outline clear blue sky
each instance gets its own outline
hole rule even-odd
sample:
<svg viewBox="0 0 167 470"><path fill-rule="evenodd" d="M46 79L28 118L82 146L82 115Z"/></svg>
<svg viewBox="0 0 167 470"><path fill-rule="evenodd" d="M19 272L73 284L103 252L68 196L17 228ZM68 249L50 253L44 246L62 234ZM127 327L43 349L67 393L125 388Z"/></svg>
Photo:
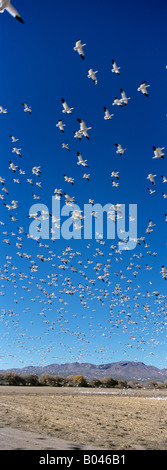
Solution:
<svg viewBox="0 0 167 470"><path fill-rule="evenodd" d="M0 344L0 369L23 366L76 361L97 363L112 362L120 360L135 360L167 368L166 342L167 283L160 272L163 264L167 267L167 224L165 217L167 202L162 193L167 193L167 183L163 183L162 175L167 177L166 152L167 101L166 92L167 67L166 44L166 22L167 6L165 1L141 1L139 5L131 1L85 1L83 5L73 1L56 2L51 0L47 9L46 2L13 0L13 4L23 18L24 24L20 23L6 12L0 15L1 56L1 90L0 105L9 112L0 116L0 176L4 178L9 194L5 193L0 182L0 193L6 200L1 199L0 232L1 251L0 300L1 339ZM44 204L52 211L52 198L55 188L60 188L75 199L80 208L91 198L98 204L137 204L137 237L145 237L146 245L142 242L133 251L117 253L118 240L106 240L104 245L94 240L41 240L42 246L27 238L30 221L28 217L31 205L37 202ZM89 132L90 139L74 139L74 132L80 128L76 118L82 119L92 128ZM126 107L111 106L115 97L121 97L121 87L130 99ZM79 37L84 44L85 61L81 59L73 48ZM165 159L153 159L153 146L165 148ZM136 90L144 80L150 85L148 98ZM62 97L74 109L71 115L62 114ZM77 151L88 161L88 169L77 165ZM119 171L119 187L112 187L111 171ZM90 68L97 72L97 86L87 76ZM107 263L109 284L97 279L98 275L103 275ZM9 171L9 160L27 173ZM111 73L113 58L120 68L120 76ZM123 156L116 154L115 143L120 143L126 150ZM18 208L9 212L4 203L11 204L12 200L18 201ZM104 105L114 116L112 120L104 121ZM60 118L66 126L64 134L55 126ZM59 257L68 258L67 269L63 270L58 267L62 262ZM41 166L41 174L39 178L31 173L34 166ZM146 233L150 218L155 225L151 234ZM32 109L31 115L25 112L22 103L27 103ZM156 187L147 178L149 173L155 175ZM12 151L14 146L21 148L22 158ZM64 180L64 174L74 179L74 186ZM38 269L32 274L32 261L36 262ZM69 144L70 152L62 148L62 142ZM83 179L84 172L90 173L90 181ZM10 134L19 139L15 144L11 142ZM33 200L32 192L41 197L39 201ZM73 296L66 293L71 285L74 292ZM37 254L44 254L44 263L38 258ZM73 249L63 254L68 244ZM42 190L35 185L37 181L42 183ZM97 263L101 263L101 270L96 272ZM155 189L155 193L150 194L147 187ZM71 264L76 268L77 272L71 272ZM33 187L26 179L32 177ZM17 221L12 221L10 215L16 216ZM23 233L19 233L18 227L23 227ZM10 246L3 240L10 239ZM146 263L153 269L146 270ZM26 258L25 253L31 256L31 260ZM14 182L13 178L19 179L20 183ZM70 258L70 252L76 255Z"/></svg>

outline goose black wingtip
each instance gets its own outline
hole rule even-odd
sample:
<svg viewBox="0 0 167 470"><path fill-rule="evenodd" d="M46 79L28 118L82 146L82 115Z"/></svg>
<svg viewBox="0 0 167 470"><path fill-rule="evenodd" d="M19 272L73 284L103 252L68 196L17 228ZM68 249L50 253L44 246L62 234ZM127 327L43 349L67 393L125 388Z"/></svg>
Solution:
<svg viewBox="0 0 167 470"><path fill-rule="evenodd" d="M21 23L24 24L24 20L19 16L17 14L15 18Z"/></svg>

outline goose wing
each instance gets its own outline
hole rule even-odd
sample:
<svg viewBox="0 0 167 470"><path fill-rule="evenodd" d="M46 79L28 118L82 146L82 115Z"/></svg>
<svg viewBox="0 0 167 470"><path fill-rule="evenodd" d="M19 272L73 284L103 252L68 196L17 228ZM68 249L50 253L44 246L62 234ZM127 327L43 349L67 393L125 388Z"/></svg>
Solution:
<svg viewBox="0 0 167 470"><path fill-rule="evenodd" d="M6 8L6 9L8 12L9 13L20 22L23 23L24 23L24 22L17 10L9 3Z"/></svg>

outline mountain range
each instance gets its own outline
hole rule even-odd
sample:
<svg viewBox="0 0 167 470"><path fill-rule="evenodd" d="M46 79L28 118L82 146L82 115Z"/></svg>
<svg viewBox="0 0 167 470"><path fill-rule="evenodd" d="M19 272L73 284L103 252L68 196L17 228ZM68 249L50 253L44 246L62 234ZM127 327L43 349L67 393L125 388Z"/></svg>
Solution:
<svg viewBox="0 0 167 470"><path fill-rule="evenodd" d="M57 375L64 377L81 374L88 379L110 377L117 379L134 380L141 382L147 382L145 381L155 380L160 382L164 382L164 380L167 380L167 368L160 369L156 367L151 365L147 365L142 362L124 361L116 362L98 365L89 363L79 363L79 362L59 364L52 364L44 366L29 366L22 368L17 368L5 370L1 370L2 373L9 371L9 370L21 375L24 374L35 374L39 377L43 374Z"/></svg>

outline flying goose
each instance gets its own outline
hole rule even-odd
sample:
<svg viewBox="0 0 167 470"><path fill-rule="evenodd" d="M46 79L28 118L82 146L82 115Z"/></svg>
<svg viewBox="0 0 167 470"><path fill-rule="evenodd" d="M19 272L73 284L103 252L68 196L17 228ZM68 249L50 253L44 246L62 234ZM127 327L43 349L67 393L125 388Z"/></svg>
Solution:
<svg viewBox="0 0 167 470"><path fill-rule="evenodd" d="M138 86L137 91L141 91L147 98L149 96L147 90L145 89L151 85L146 85L146 81L143 81L139 87Z"/></svg>
<svg viewBox="0 0 167 470"><path fill-rule="evenodd" d="M5 179L1 177L0 176L0 181L4 187L4 183Z"/></svg>
<svg viewBox="0 0 167 470"><path fill-rule="evenodd" d="M153 268L151 267L150 267L147 263L146 266L146 270L151 270Z"/></svg>
<svg viewBox="0 0 167 470"><path fill-rule="evenodd" d="M73 210L74 206L73 203L74 201L65 200L65 205L70 206Z"/></svg>
<svg viewBox="0 0 167 470"><path fill-rule="evenodd" d="M13 178L13 182L19 184L21 184L20 180L18 179Z"/></svg>
<svg viewBox="0 0 167 470"><path fill-rule="evenodd" d="M61 189L57 189L57 187L54 191L54 194L58 194L61 198L62 196L62 190Z"/></svg>
<svg viewBox="0 0 167 470"><path fill-rule="evenodd" d="M41 173L40 166L34 166L32 169L32 174L35 174L36 176L40 176Z"/></svg>
<svg viewBox="0 0 167 470"><path fill-rule="evenodd" d="M86 127L86 125L84 121L80 119L77 119L77 120L80 124L80 128L79 133L82 134L89 140L89 136L87 132L89 129L92 129L92 127Z"/></svg>
<svg viewBox="0 0 167 470"><path fill-rule="evenodd" d="M105 113L104 118L105 120L109 119L110 120L114 115L115 114L110 114L107 108L105 106L104 109Z"/></svg>
<svg viewBox="0 0 167 470"><path fill-rule="evenodd" d="M124 103L124 105L127 105L128 104L128 100L132 98L128 97L130 98L127 98L125 93L122 88L121 90L120 88L121 95L122 97L120 101Z"/></svg>
<svg viewBox="0 0 167 470"><path fill-rule="evenodd" d="M99 213L96 212L92 212L91 215L95 217L97 219L98 218L97 214Z"/></svg>
<svg viewBox="0 0 167 470"><path fill-rule="evenodd" d="M8 188L5 188L5 186L3 186L2 191L3 191L7 194L9 194Z"/></svg>
<svg viewBox="0 0 167 470"><path fill-rule="evenodd" d="M124 154L122 153L126 152L124 151L128 149L122 149L122 146L119 144L115 143L115 145L117 148L116 154L117 153L118 153L122 155Z"/></svg>
<svg viewBox="0 0 167 470"><path fill-rule="evenodd" d="M66 201L71 202L75 202L75 197L71 197L66 193L64 193L64 194Z"/></svg>
<svg viewBox="0 0 167 470"><path fill-rule="evenodd" d="M161 151L165 149L164 147L162 148L157 147L153 146L154 154L154 155L153 159L158 158L163 158L164 160L164 153Z"/></svg>
<svg viewBox="0 0 167 470"><path fill-rule="evenodd" d="M69 152L70 150L68 146L68 144L62 143L62 148L66 148Z"/></svg>
<svg viewBox="0 0 167 470"><path fill-rule="evenodd" d="M79 132L80 131L74 131L74 138L79 138L77 139L81 140L82 136Z"/></svg>
<svg viewBox="0 0 167 470"><path fill-rule="evenodd" d="M33 184L32 179L31 178L27 178L27 182L31 184L32 186Z"/></svg>
<svg viewBox="0 0 167 470"><path fill-rule="evenodd" d="M38 196L33 193L32 194L33 197L36 201L36 199L40 199L40 196Z"/></svg>
<svg viewBox="0 0 167 470"><path fill-rule="evenodd" d="M64 180L68 182L71 182L72 185L74 185L74 178L68 177L64 174Z"/></svg>
<svg viewBox="0 0 167 470"><path fill-rule="evenodd" d="M16 221L19 220L14 217L15 216L10 215L12 221Z"/></svg>
<svg viewBox="0 0 167 470"><path fill-rule="evenodd" d="M113 204L109 207L112 209L117 212L121 214L122 213L120 209L121 208L121 204L115 204L117 205Z"/></svg>
<svg viewBox="0 0 167 470"><path fill-rule="evenodd" d="M119 171L117 172L112 171L111 176L112 177L116 177L119 181Z"/></svg>
<svg viewBox="0 0 167 470"><path fill-rule="evenodd" d="M32 111L31 109L31 106L29 106L25 103L22 103L22 106L24 106L24 112L29 112L30 115Z"/></svg>
<svg viewBox="0 0 167 470"><path fill-rule="evenodd" d="M157 224L153 224L152 220L150 218L148 227L152 227L156 225Z"/></svg>
<svg viewBox="0 0 167 470"><path fill-rule="evenodd" d="M0 107L0 113L4 113L4 114L8 113L7 109L4 109L1 105Z"/></svg>
<svg viewBox="0 0 167 470"><path fill-rule="evenodd" d="M167 177L163 176L161 176L163 179L163 183L167 182Z"/></svg>
<svg viewBox="0 0 167 470"><path fill-rule="evenodd" d="M13 147L12 153L15 153L21 157L22 157L21 152L20 151L22 150L15 147Z"/></svg>
<svg viewBox="0 0 167 470"><path fill-rule="evenodd" d="M88 174L84 173L83 178L87 179L89 181L90 174Z"/></svg>
<svg viewBox="0 0 167 470"><path fill-rule="evenodd" d="M78 53L83 60L84 60L85 56L84 58L84 53L82 48L87 45L85 44L81 44L81 40L79 40L81 39L77 40L73 49L78 52Z"/></svg>
<svg viewBox="0 0 167 470"><path fill-rule="evenodd" d="M155 185L155 180L153 179L157 176L155 175L149 174L147 178L148 179L152 182L153 185Z"/></svg>
<svg viewBox="0 0 167 470"><path fill-rule="evenodd" d="M64 109L62 111L63 113L72 114L72 110L75 108L69 108L69 106L68 106L66 101L62 98L62 104Z"/></svg>
<svg viewBox="0 0 167 470"><path fill-rule="evenodd" d="M115 187L113 186L118 187L119 187L119 183L114 181L113 179L112 182L112 186Z"/></svg>
<svg viewBox="0 0 167 470"><path fill-rule="evenodd" d="M98 73L98 71L94 71L90 68L88 71L88 73L87 77L92 79L93 80L95 84L97 84L96 73Z"/></svg>
<svg viewBox="0 0 167 470"><path fill-rule="evenodd" d="M119 100L116 96L112 104L113 105L117 105L121 107L123 106L121 100Z"/></svg>
<svg viewBox="0 0 167 470"><path fill-rule="evenodd" d="M23 20L15 8L11 5L10 0L1 0L0 3L0 13L2 13L6 10L15 18L20 22L23 23L25 22Z"/></svg>
<svg viewBox="0 0 167 470"><path fill-rule="evenodd" d="M119 67L117 67L116 63L113 59L112 61L113 67L111 70L113 72L117 74L118 75L120 75L119 69L121 68Z"/></svg>
<svg viewBox="0 0 167 470"><path fill-rule="evenodd" d="M66 124L64 124L63 125L62 120L59 120L57 124L56 123L56 127L60 127L59 128L64 134L64 126L66 126Z"/></svg>
<svg viewBox="0 0 167 470"><path fill-rule="evenodd" d="M71 217L76 220L80 220L84 218L84 216L80 213L84 211L74 210L72 213Z"/></svg>
<svg viewBox="0 0 167 470"><path fill-rule="evenodd" d="M146 188L149 190L150 194L156 193L155 192L155 190L150 189L152 188Z"/></svg>
<svg viewBox="0 0 167 470"><path fill-rule="evenodd" d="M9 165L10 163L9 169L11 169L15 172L16 172L17 166L15 166L13 162L9 162Z"/></svg>
<svg viewBox="0 0 167 470"><path fill-rule="evenodd" d="M86 164L87 160L83 160L81 155L78 151L77 153L78 157L78 160L77 164L80 165L87 167L88 167L87 162Z"/></svg>
<svg viewBox="0 0 167 470"><path fill-rule="evenodd" d="M13 205L8 204L4 203L4 207L5 205L9 211L10 210L14 209Z"/></svg>
<svg viewBox="0 0 167 470"><path fill-rule="evenodd" d="M12 142L15 142L19 140L20 139L15 138L14 136L10 135L10 136L12 140Z"/></svg>
<svg viewBox="0 0 167 470"><path fill-rule="evenodd" d="M146 233L150 233L149 234L154 230L152 229L151 229L148 227L147 226ZM147 253L148 253L148 252L147 251Z"/></svg>
<svg viewBox="0 0 167 470"><path fill-rule="evenodd" d="M40 188L42 189L42 185L41 187L42 183L40 182L36 182L35 184Z"/></svg>
<svg viewBox="0 0 167 470"><path fill-rule="evenodd" d="M166 281L167 277L167 271L165 267L163 266L162 265L162 270L159 272L162 273L162 279L163 277Z"/></svg>
<svg viewBox="0 0 167 470"><path fill-rule="evenodd" d="M84 226L82 225L78 225L76 221L74 219L73 222L74 228L79 230Z"/></svg>

